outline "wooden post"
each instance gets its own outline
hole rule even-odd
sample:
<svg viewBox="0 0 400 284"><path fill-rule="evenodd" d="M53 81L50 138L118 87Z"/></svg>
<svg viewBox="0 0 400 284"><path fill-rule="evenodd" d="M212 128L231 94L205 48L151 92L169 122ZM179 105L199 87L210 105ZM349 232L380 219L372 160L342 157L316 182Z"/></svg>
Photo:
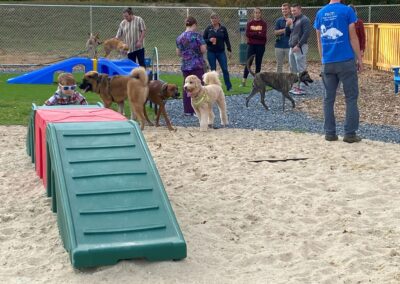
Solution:
<svg viewBox="0 0 400 284"><path fill-rule="evenodd" d="M372 62L372 69L375 70L377 69L377 65L379 49L379 25L377 24L373 24L373 43Z"/></svg>

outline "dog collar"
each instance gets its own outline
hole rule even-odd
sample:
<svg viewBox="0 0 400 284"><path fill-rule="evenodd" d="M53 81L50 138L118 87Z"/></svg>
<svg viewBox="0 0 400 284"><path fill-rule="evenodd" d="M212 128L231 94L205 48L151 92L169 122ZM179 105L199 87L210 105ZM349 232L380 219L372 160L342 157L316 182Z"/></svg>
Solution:
<svg viewBox="0 0 400 284"><path fill-rule="evenodd" d="M209 102L209 98L206 89L203 89L201 93L196 97L192 97L194 107L198 107L204 103L208 103Z"/></svg>

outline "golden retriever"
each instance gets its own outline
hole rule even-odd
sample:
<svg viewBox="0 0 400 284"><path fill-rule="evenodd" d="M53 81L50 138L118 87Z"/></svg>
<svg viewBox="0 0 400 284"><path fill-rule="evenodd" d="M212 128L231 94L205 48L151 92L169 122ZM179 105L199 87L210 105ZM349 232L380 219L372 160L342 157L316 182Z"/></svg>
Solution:
<svg viewBox="0 0 400 284"><path fill-rule="evenodd" d="M215 102L218 106L220 114L221 124L223 127L228 125L228 121L226 109L225 95L222 89L218 74L215 70L204 74L203 79L205 86L201 86L201 80L197 76L193 75L186 77L184 85L184 88L191 99L191 103L196 114L199 120L201 131L207 131L208 127L209 126L213 127L215 115L212 107Z"/></svg>

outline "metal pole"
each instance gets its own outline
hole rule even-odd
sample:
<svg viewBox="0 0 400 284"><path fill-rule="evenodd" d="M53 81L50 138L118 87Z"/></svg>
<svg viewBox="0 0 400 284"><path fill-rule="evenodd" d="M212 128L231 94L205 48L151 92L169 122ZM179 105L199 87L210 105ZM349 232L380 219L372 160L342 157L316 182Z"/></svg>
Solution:
<svg viewBox="0 0 400 284"><path fill-rule="evenodd" d="M369 6L369 10L368 8L369 12L368 19L368 23L371 23L371 14L372 8L370 4Z"/></svg>
<svg viewBox="0 0 400 284"><path fill-rule="evenodd" d="M90 33L93 34L93 19L92 10L92 6L90 6Z"/></svg>

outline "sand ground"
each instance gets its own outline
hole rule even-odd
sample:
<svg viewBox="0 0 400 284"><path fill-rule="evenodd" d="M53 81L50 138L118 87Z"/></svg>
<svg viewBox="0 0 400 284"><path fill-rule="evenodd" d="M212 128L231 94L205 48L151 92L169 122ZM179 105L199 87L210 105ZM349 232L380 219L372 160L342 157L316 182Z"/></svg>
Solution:
<svg viewBox="0 0 400 284"><path fill-rule="evenodd" d="M0 283L246 283L400 283L400 145L368 141L355 144L324 141L323 136L300 133L222 129L201 133L195 128L180 128L172 133L163 128L146 128L144 134L165 186L188 247L188 257L182 261L148 262L144 260L121 261L117 265L85 270L72 269L58 233L56 217L50 210L50 202L25 150L26 126L0 126ZM280 162L251 162L255 160L278 160L304 157L304 160Z"/></svg>

